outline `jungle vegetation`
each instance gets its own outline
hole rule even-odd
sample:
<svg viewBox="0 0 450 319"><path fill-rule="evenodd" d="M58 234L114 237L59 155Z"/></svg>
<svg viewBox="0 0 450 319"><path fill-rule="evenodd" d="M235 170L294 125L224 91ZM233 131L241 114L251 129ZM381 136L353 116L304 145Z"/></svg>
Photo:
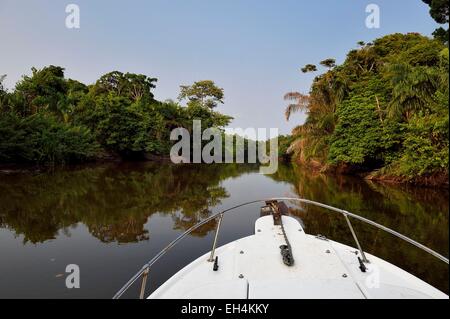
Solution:
<svg viewBox="0 0 450 319"><path fill-rule="evenodd" d="M329 58L319 62L324 72L314 78L309 93L289 92L284 97L289 103L285 111L286 119L290 118L293 112L301 111L307 113L306 121L294 129L291 136L284 137L282 141L290 143L288 148L280 148L284 156L289 155L295 162L309 165L324 171L337 169L344 172L369 173L370 177L427 184L448 184L449 144L449 55L448 42L449 2L441 0L423 0L430 8L430 15L438 24L447 25L447 29L438 27L431 38L415 33L387 35L370 43L359 41L357 48L349 51L345 60L341 65L337 65L335 59ZM300 69L302 73L317 72L319 66L309 63Z"/></svg>
<svg viewBox="0 0 450 319"><path fill-rule="evenodd" d="M100 158L141 159L149 155L158 156L168 156L171 147L170 132L175 128L182 127L192 131L192 120L197 119L202 120L202 127L224 128L232 118L212 110L219 103L223 103L224 93L213 81L199 81L190 86L181 86L180 100L187 100L187 105L183 106L178 102L168 100L163 102L155 100L153 93L157 79L144 75L114 71L102 76L92 85L86 85L76 80L64 78L64 68L52 65L39 70L33 67L31 76L23 76L12 91L7 91L1 84L5 76L0 77L0 163L43 163L47 164L83 162Z"/></svg>
<svg viewBox="0 0 450 319"><path fill-rule="evenodd" d="M295 161L305 164L313 164L325 170L339 168L354 172L372 172L374 176L391 176L410 181L431 176L444 176L443 180L447 180L449 151L449 106L448 95L449 49L440 39L431 39L416 33L387 35L370 43L360 42L358 48L350 51L342 65L336 65L335 60L330 58L319 63L326 71L315 78L308 95L293 91L285 95L285 99L290 102L285 112L288 120L293 112L302 111L307 114L307 120L292 131L292 142L287 150ZM302 68L302 72L316 72L317 66L310 64Z"/></svg>

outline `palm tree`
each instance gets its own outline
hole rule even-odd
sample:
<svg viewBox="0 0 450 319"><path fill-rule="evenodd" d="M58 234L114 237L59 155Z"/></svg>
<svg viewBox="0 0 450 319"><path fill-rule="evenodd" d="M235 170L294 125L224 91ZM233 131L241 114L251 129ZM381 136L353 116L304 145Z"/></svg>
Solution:
<svg viewBox="0 0 450 319"><path fill-rule="evenodd" d="M329 58L327 59L326 59L320 62L321 65L327 68L331 69L336 66L336 60L333 58Z"/></svg>
<svg viewBox="0 0 450 319"><path fill-rule="evenodd" d="M389 67L389 71L391 76L391 82L393 86L392 95L392 99L388 106L388 115L392 117L396 116L400 117L404 117L408 122L414 112L427 111L433 102L432 98L437 88L438 82L438 74L431 68L422 66L414 67L404 64L394 64Z"/></svg>
<svg viewBox="0 0 450 319"><path fill-rule="evenodd" d="M349 78L341 72L336 72L334 69L329 71L315 78L310 95L305 95L298 92L290 92L285 95L284 99L291 102L287 107L285 111L286 120L289 120L292 114L299 111L305 112L307 116L305 123L295 128L292 133L296 138L291 145L288 150L295 153L302 161L314 158L325 158L327 153L328 148L327 139L334 131L337 119L336 114L337 105L344 99L348 92L350 84ZM321 62L322 66L334 67L335 63L334 59L328 59Z"/></svg>
<svg viewBox="0 0 450 319"><path fill-rule="evenodd" d="M317 71L317 66L312 64L306 64L302 69L301 67L301 71L304 73L315 72Z"/></svg>
<svg viewBox="0 0 450 319"><path fill-rule="evenodd" d="M286 94L285 93L284 100L294 102L289 104L285 111L286 120L289 121L291 115L296 112L301 111L307 111L308 109L310 97L306 95L304 95L298 92L290 92Z"/></svg>
<svg viewBox="0 0 450 319"><path fill-rule="evenodd" d="M313 157L321 157L325 156L327 146L325 139L334 129L335 122L334 107L330 107L329 100L329 92L318 90L313 90L313 95L309 96L296 92L287 93L284 98L289 101L294 101L287 106L285 113L288 121L293 112L302 111L307 113L307 118L304 124L296 127L292 133L296 138L288 149L289 153L295 153L303 162Z"/></svg>

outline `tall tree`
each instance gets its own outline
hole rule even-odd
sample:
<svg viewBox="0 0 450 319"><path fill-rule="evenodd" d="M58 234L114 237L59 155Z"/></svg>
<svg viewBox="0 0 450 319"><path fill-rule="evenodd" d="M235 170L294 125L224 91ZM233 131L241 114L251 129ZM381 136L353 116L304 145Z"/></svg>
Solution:
<svg viewBox="0 0 450 319"><path fill-rule="evenodd" d="M219 103L223 105L224 94L224 90L215 85L214 81L208 80L205 80L196 82L192 85L188 86L180 86L181 90L178 98L180 101L184 100L188 100L188 104L200 104L200 106L205 107L211 109L215 108Z"/></svg>
<svg viewBox="0 0 450 319"><path fill-rule="evenodd" d="M3 82L6 77L6 75L0 75L0 93L5 92L4 85L3 87Z"/></svg>
<svg viewBox="0 0 450 319"><path fill-rule="evenodd" d="M146 76L147 75L128 73L124 73L117 71L113 71L102 76L96 83L93 88L94 95L109 93L113 93L119 96L126 97L134 102L141 101L151 102L155 99L152 91L156 86L157 79Z"/></svg>
<svg viewBox="0 0 450 319"><path fill-rule="evenodd" d="M3 85L3 82L6 77L6 75L0 75L0 112L1 112L5 109L6 105L6 90Z"/></svg>
<svg viewBox="0 0 450 319"><path fill-rule="evenodd" d="M332 58L327 58L329 59L326 59L320 62L321 65L330 69L336 66L336 60Z"/></svg>
<svg viewBox="0 0 450 319"><path fill-rule="evenodd" d="M21 99L24 100L26 105L22 106L24 114L33 114L42 109L50 111L56 114L60 115L65 104L65 98L67 91L67 83L64 77L64 68L51 65L40 70L32 68L32 76L24 76L22 80L16 85L14 94L22 96Z"/></svg>
<svg viewBox="0 0 450 319"><path fill-rule="evenodd" d="M430 15L437 23L442 24L449 24L449 0L421 0L430 6ZM433 34L435 37L448 44L449 38L449 29L445 30L445 29L441 27L436 29Z"/></svg>
<svg viewBox="0 0 450 319"><path fill-rule="evenodd" d="M317 69L316 65L310 64L306 64L302 69L301 67L301 71L304 73L313 72L317 71Z"/></svg>

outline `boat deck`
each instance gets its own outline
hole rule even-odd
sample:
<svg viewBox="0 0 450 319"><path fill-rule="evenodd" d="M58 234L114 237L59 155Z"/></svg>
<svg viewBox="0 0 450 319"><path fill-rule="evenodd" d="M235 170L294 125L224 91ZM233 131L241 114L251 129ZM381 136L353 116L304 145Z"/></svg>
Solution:
<svg viewBox="0 0 450 319"><path fill-rule="evenodd" d="M292 248L295 263L290 268L283 263L279 247L285 243L281 227L274 225L272 216L266 216L258 219L255 224L255 235L243 238L218 248L216 252L219 267L217 271L212 270L214 263L208 261L209 253L202 256L181 270L152 294L149 298L212 299L292 299L296 298L311 299L340 298L338 299L395 298L448 298L448 296L430 285L403 270L372 255L366 254L369 261L366 272L361 272L357 249L330 240L306 234L298 221L292 217L282 216L283 225Z"/></svg>

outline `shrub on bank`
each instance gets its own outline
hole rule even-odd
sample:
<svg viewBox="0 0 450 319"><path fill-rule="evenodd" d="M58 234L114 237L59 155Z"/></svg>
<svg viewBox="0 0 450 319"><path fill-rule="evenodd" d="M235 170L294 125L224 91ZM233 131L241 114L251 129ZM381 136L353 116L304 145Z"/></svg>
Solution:
<svg viewBox="0 0 450 319"><path fill-rule="evenodd" d="M43 164L68 163L73 163L90 160L94 158L98 152L99 148L89 129L82 126L74 126L57 120L54 116L46 114L40 113L24 118L20 117L13 113L8 113L0 115L0 162L17 163L39 163Z"/></svg>

